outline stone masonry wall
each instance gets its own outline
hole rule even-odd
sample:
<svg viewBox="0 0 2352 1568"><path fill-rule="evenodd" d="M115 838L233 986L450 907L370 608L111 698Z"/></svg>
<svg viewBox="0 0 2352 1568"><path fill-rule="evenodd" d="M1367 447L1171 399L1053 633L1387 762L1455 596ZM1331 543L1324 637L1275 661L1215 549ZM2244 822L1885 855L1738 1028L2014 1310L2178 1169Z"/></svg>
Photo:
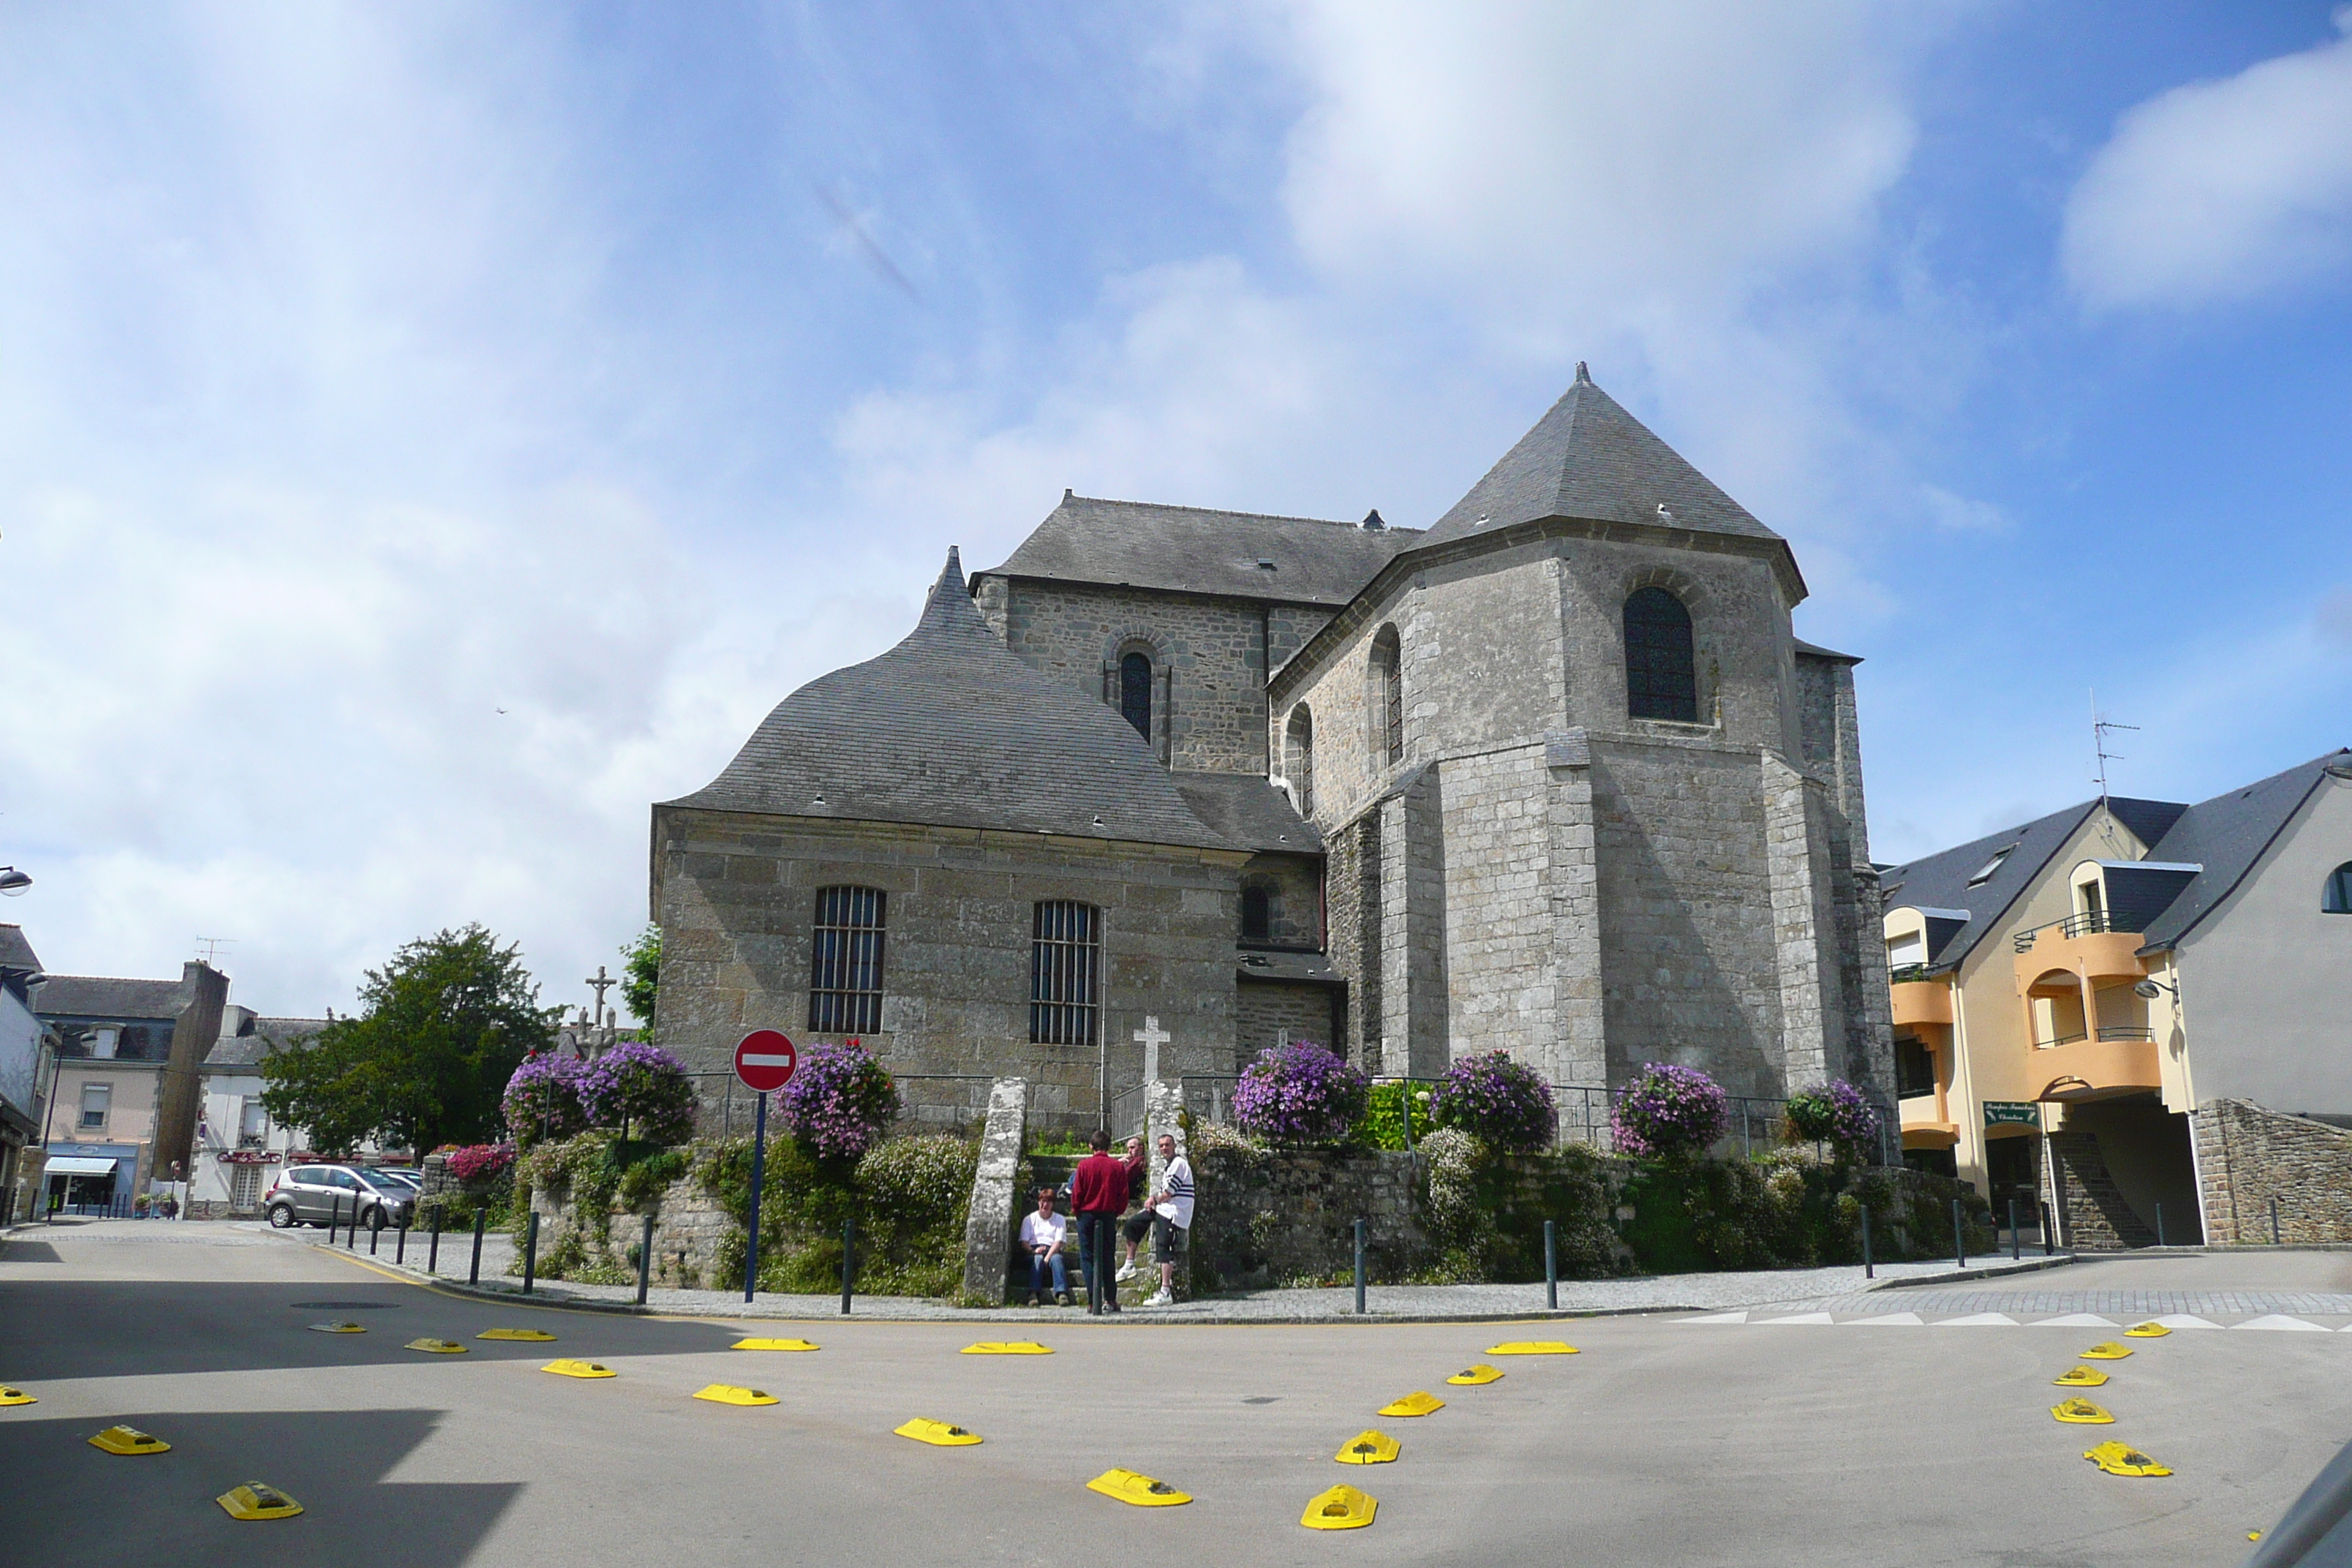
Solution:
<svg viewBox="0 0 2352 1568"><path fill-rule="evenodd" d="M2204 1190L2203 1200L2209 1241L2217 1245L2266 1245L2273 1242L2271 1204L2278 1199L2278 1239L2287 1245L2352 1242L2352 1131L2330 1124L2268 1110L2246 1100L2209 1100L2192 1114L2191 1124Z"/></svg>
<svg viewBox="0 0 2352 1568"><path fill-rule="evenodd" d="M2111 1175L2095 1133L2087 1131L2058 1131L2048 1136L2064 1243L2074 1250L2113 1250L2153 1245L2157 1239L2152 1228L2129 1206Z"/></svg>
<svg viewBox="0 0 2352 1568"><path fill-rule="evenodd" d="M1398 1278L1426 1249L1414 1156L1402 1152L1333 1153L1328 1152L1244 1152L1220 1149L1196 1152L1197 1181L1192 1288L1195 1291L1265 1288L1297 1279L1326 1280L1352 1275L1352 1222L1368 1220L1368 1273L1382 1279Z"/></svg>
<svg viewBox="0 0 2352 1568"><path fill-rule="evenodd" d="M671 1184L656 1200L651 1283L656 1286L691 1289L719 1288L715 1273L719 1246L728 1234L740 1230L691 1173ZM531 1208L541 1215L541 1242L542 1255L551 1250L562 1232L579 1226L569 1186L532 1189ZM633 1267L634 1249L643 1243L643 1211L615 1212L608 1230L614 1261ZM740 1267L737 1279L727 1283L740 1289Z"/></svg>
<svg viewBox="0 0 2352 1568"><path fill-rule="evenodd" d="M1329 1047L1336 1039L1332 988L1318 984L1244 980L1238 985L1236 1057L1244 1065L1263 1051L1287 1039L1305 1039Z"/></svg>

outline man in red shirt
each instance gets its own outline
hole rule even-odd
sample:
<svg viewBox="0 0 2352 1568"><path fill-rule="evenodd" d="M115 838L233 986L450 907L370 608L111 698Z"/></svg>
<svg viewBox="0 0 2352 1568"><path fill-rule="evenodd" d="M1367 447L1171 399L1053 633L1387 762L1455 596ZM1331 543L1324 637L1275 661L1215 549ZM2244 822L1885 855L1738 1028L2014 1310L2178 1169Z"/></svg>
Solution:
<svg viewBox="0 0 2352 1568"><path fill-rule="evenodd" d="M1129 1190L1128 1164L1108 1153L1110 1140L1107 1130L1097 1128L1090 1141L1091 1152L1076 1166L1072 1184L1073 1205L1087 1251L1087 1288L1090 1314L1119 1313L1114 1273L1119 1216L1126 1205Z"/></svg>

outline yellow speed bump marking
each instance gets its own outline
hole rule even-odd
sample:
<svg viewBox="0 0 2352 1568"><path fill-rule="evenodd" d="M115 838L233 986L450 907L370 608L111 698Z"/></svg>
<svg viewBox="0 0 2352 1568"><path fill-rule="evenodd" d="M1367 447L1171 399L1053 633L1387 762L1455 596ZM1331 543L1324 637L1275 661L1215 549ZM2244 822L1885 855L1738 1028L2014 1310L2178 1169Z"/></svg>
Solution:
<svg viewBox="0 0 2352 1568"><path fill-rule="evenodd" d="M752 1337L740 1340L729 1348L739 1351L767 1352L814 1352L820 1348L816 1343L799 1338L765 1338Z"/></svg>
<svg viewBox="0 0 2352 1568"><path fill-rule="evenodd" d="M565 1358L553 1361L541 1368L542 1372L575 1378L591 1379L611 1378L617 1375L613 1370L598 1363L580 1359Z"/></svg>
<svg viewBox="0 0 2352 1568"><path fill-rule="evenodd" d="M467 1347L456 1342L432 1338L420 1338L407 1342L404 1348L430 1353L444 1354L467 1353Z"/></svg>
<svg viewBox="0 0 2352 1568"><path fill-rule="evenodd" d="M2084 1452L2083 1458L2095 1463L2105 1473L2128 1477L2162 1477L2173 1474L2171 1470L2143 1453L2120 1441L2109 1440Z"/></svg>
<svg viewBox="0 0 2352 1568"><path fill-rule="evenodd" d="M495 1328L482 1331L477 1336L478 1340L532 1342L551 1342L558 1339L556 1335L541 1330Z"/></svg>
<svg viewBox="0 0 2352 1568"><path fill-rule="evenodd" d="M1300 1521L1304 1527L1318 1530L1343 1530L1365 1527L1372 1523L1378 1505L1377 1500L1354 1488L1342 1484L1333 1486L1309 1500Z"/></svg>
<svg viewBox="0 0 2352 1568"><path fill-rule="evenodd" d="M27 1405L38 1402L37 1397L16 1387L0 1384L0 1407Z"/></svg>
<svg viewBox="0 0 2352 1568"><path fill-rule="evenodd" d="M977 1446L984 1440L980 1436L949 1423L925 1418L914 1418L893 1429L896 1435L934 1446L948 1447Z"/></svg>
<svg viewBox="0 0 2352 1568"><path fill-rule="evenodd" d="M1401 1442L1373 1428L1360 1434L1334 1456L1337 1463L1361 1465L1394 1462L1401 1455Z"/></svg>
<svg viewBox="0 0 2352 1568"><path fill-rule="evenodd" d="M1417 1391L1380 1408L1377 1414L1385 1416L1417 1417L1426 1415L1444 1407L1444 1402L1423 1391Z"/></svg>
<svg viewBox="0 0 2352 1568"><path fill-rule="evenodd" d="M2067 1387L2091 1387L2103 1385L2110 1380L2108 1374L2085 1365L2076 1365L2053 1380L2053 1385Z"/></svg>
<svg viewBox="0 0 2352 1568"><path fill-rule="evenodd" d="M1505 1375L1499 1369L1480 1363L1445 1379L1448 1384L1459 1385L1482 1385L1499 1380Z"/></svg>
<svg viewBox="0 0 2352 1568"><path fill-rule="evenodd" d="M316 1322L307 1326L310 1331L336 1334L363 1333L367 1331L362 1324L347 1321Z"/></svg>
<svg viewBox="0 0 2352 1568"><path fill-rule="evenodd" d="M692 1396L696 1399L735 1405L771 1405L780 1403L776 1397L765 1392L744 1386L712 1384L698 1391Z"/></svg>
<svg viewBox="0 0 2352 1568"><path fill-rule="evenodd" d="M1189 1503L1192 1497L1166 1483L1135 1471L1123 1468L1112 1468L1087 1482L1087 1489L1135 1506L1147 1507L1172 1506Z"/></svg>
<svg viewBox="0 0 2352 1568"><path fill-rule="evenodd" d="M215 1500L235 1519L242 1521L263 1521L289 1518L304 1512L302 1505L287 1494L260 1481L252 1481L234 1488Z"/></svg>
<svg viewBox="0 0 2352 1568"><path fill-rule="evenodd" d="M1050 1348L1033 1341L1011 1341L1007 1342L980 1342L964 1347L960 1353L967 1355L1044 1355L1055 1353Z"/></svg>
<svg viewBox="0 0 2352 1568"><path fill-rule="evenodd" d="M2172 1330L2163 1324L2153 1321L2145 1321L2127 1328L2124 1331L2126 1337L2147 1339L2165 1337L2171 1333Z"/></svg>
<svg viewBox="0 0 2352 1568"><path fill-rule="evenodd" d="M2119 1360L2126 1358L2135 1352L2130 1349L2112 1342L2105 1342L2088 1348L2080 1354L2083 1358L2088 1360Z"/></svg>
<svg viewBox="0 0 2352 1568"><path fill-rule="evenodd" d="M2061 1423L2099 1425L2113 1424L2114 1416L2103 1407L2085 1399L2078 1397L2064 1401L2052 1407L2051 1412L2054 1418Z"/></svg>
<svg viewBox="0 0 2352 1568"><path fill-rule="evenodd" d="M1485 1353L1491 1355L1562 1355L1580 1353L1577 1347L1557 1341L1527 1341L1505 1342L1488 1347Z"/></svg>
<svg viewBox="0 0 2352 1568"><path fill-rule="evenodd" d="M108 1427L88 1439L90 1445L110 1454L127 1456L169 1452L171 1445L160 1438L124 1425L115 1425Z"/></svg>

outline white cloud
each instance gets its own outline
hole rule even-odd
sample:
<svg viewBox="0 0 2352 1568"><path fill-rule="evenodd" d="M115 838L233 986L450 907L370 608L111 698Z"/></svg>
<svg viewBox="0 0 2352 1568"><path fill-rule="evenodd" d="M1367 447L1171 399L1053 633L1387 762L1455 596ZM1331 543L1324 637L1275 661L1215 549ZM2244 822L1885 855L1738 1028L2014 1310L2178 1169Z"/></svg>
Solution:
<svg viewBox="0 0 2352 1568"><path fill-rule="evenodd" d="M2263 61L2231 78L2177 87L2127 110L2068 199L2061 243L2061 262L2073 287L2093 309L2194 305L2255 296L2341 268L2352 258L2352 7L2339 8L2336 23L2347 36L2301 52Z"/></svg>

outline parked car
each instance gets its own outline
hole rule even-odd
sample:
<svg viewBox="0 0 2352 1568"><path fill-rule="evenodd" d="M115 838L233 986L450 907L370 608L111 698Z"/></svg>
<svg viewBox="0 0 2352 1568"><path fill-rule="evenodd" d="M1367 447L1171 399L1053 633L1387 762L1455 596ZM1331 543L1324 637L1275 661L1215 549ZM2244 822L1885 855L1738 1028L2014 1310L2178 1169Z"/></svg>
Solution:
<svg viewBox="0 0 2352 1568"><path fill-rule="evenodd" d="M271 1226L285 1229L299 1224L323 1226L353 1220L374 1230L410 1223L418 1190L401 1181L366 1168L349 1164L297 1164L284 1169L265 1195L262 1206Z"/></svg>

